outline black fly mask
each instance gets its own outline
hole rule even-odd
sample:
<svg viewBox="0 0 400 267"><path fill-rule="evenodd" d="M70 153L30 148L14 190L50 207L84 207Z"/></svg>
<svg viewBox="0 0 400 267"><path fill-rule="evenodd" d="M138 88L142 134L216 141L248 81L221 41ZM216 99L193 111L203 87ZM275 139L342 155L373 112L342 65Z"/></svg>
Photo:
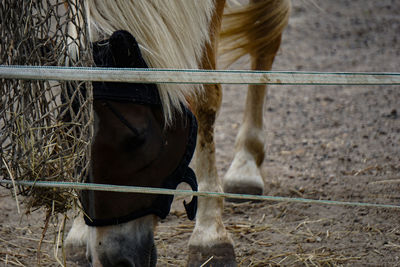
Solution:
<svg viewBox="0 0 400 267"><path fill-rule="evenodd" d="M190 110L182 106L183 113L176 112L176 117L171 125L166 126L163 118L161 102L156 84L93 82L93 88L96 131L92 148L92 159L91 174L87 182L109 184L154 187L174 189L182 182L189 184L193 190L197 191L197 184L195 174L189 166L196 145L197 125L196 119ZM158 195L96 191L82 191L81 198L84 210L86 224L93 226L102 226L119 224L150 214L154 214L163 219L168 215L173 198L173 195ZM141 54L138 44L133 36L125 31L115 31L109 39L93 43L93 53L96 66L111 68L144 68L148 67ZM197 207L197 198L193 197L192 201L188 204L184 203L189 219L194 219Z"/></svg>

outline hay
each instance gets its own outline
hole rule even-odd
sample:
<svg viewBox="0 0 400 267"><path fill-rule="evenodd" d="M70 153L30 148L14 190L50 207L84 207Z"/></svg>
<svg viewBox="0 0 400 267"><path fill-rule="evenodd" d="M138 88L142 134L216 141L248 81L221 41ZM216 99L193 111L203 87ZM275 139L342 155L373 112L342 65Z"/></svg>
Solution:
<svg viewBox="0 0 400 267"><path fill-rule="evenodd" d="M90 141L92 134L92 124L91 89L90 84L78 82L36 81L3 79L0 86L1 101L0 108L0 142L1 146L0 179L59 181L79 182L84 180L87 173L90 153ZM30 2L19 0L15 1L6 1L0 5L0 11L3 21L8 21L1 26L0 64L9 65L72 66L89 66L92 62L84 15L83 0L38 0ZM76 205L77 195L70 190L48 189L34 188L18 188L18 193L29 197L24 200L28 211L43 207L55 214L65 212Z"/></svg>

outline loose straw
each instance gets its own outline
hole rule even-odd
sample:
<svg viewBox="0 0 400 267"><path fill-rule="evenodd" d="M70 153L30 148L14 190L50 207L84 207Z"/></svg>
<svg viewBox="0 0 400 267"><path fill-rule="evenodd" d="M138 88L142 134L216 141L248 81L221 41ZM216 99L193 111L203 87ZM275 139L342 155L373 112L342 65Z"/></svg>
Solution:
<svg viewBox="0 0 400 267"><path fill-rule="evenodd" d="M13 190L16 202L17 210L18 214L20 214L20 208L19 203L18 196L16 188L16 182L12 173L7 163L3 157L2 160L4 164L11 179L11 183L13 187Z"/></svg>

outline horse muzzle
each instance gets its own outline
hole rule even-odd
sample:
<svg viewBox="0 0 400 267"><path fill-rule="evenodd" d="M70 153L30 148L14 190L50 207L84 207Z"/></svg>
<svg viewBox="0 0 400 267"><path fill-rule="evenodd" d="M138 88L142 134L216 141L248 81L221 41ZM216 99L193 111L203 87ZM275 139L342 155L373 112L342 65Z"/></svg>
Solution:
<svg viewBox="0 0 400 267"><path fill-rule="evenodd" d="M92 267L151 267L156 266L157 258L157 254L153 234L154 216L147 216L138 220L112 227L112 229L107 229L111 227L89 227L89 240L87 252L87 257Z"/></svg>

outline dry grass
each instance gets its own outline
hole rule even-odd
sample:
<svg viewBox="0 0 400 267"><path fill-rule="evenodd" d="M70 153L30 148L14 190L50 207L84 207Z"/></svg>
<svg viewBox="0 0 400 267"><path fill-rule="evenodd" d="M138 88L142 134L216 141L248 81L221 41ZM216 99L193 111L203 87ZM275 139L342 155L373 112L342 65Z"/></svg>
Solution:
<svg viewBox="0 0 400 267"><path fill-rule="evenodd" d="M27 180L34 181L38 180L53 181L77 181L75 170L75 166L79 160L84 157L84 151L79 149L82 145L82 141L78 138L72 135L66 130L69 126L68 123L56 122L52 125L48 127L34 128L27 128L28 123L19 118L17 121L17 131L12 133L13 138L17 143L20 149L19 153L24 156L17 158L12 154L5 153L2 159L7 168L7 172L9 177L14 180ZM30 197L23 200L26 205L27 212L43 207L52 212L52 214L63 213L75 207L78 199L76 193L71 190L52 188L40 188L36 187L24 188L18 188L18 190L13 186L14 195L16 191L24 195ZM14 168L7 166L7 162L13 162ZM50 133L43 136L43 132Z"/></svg>

